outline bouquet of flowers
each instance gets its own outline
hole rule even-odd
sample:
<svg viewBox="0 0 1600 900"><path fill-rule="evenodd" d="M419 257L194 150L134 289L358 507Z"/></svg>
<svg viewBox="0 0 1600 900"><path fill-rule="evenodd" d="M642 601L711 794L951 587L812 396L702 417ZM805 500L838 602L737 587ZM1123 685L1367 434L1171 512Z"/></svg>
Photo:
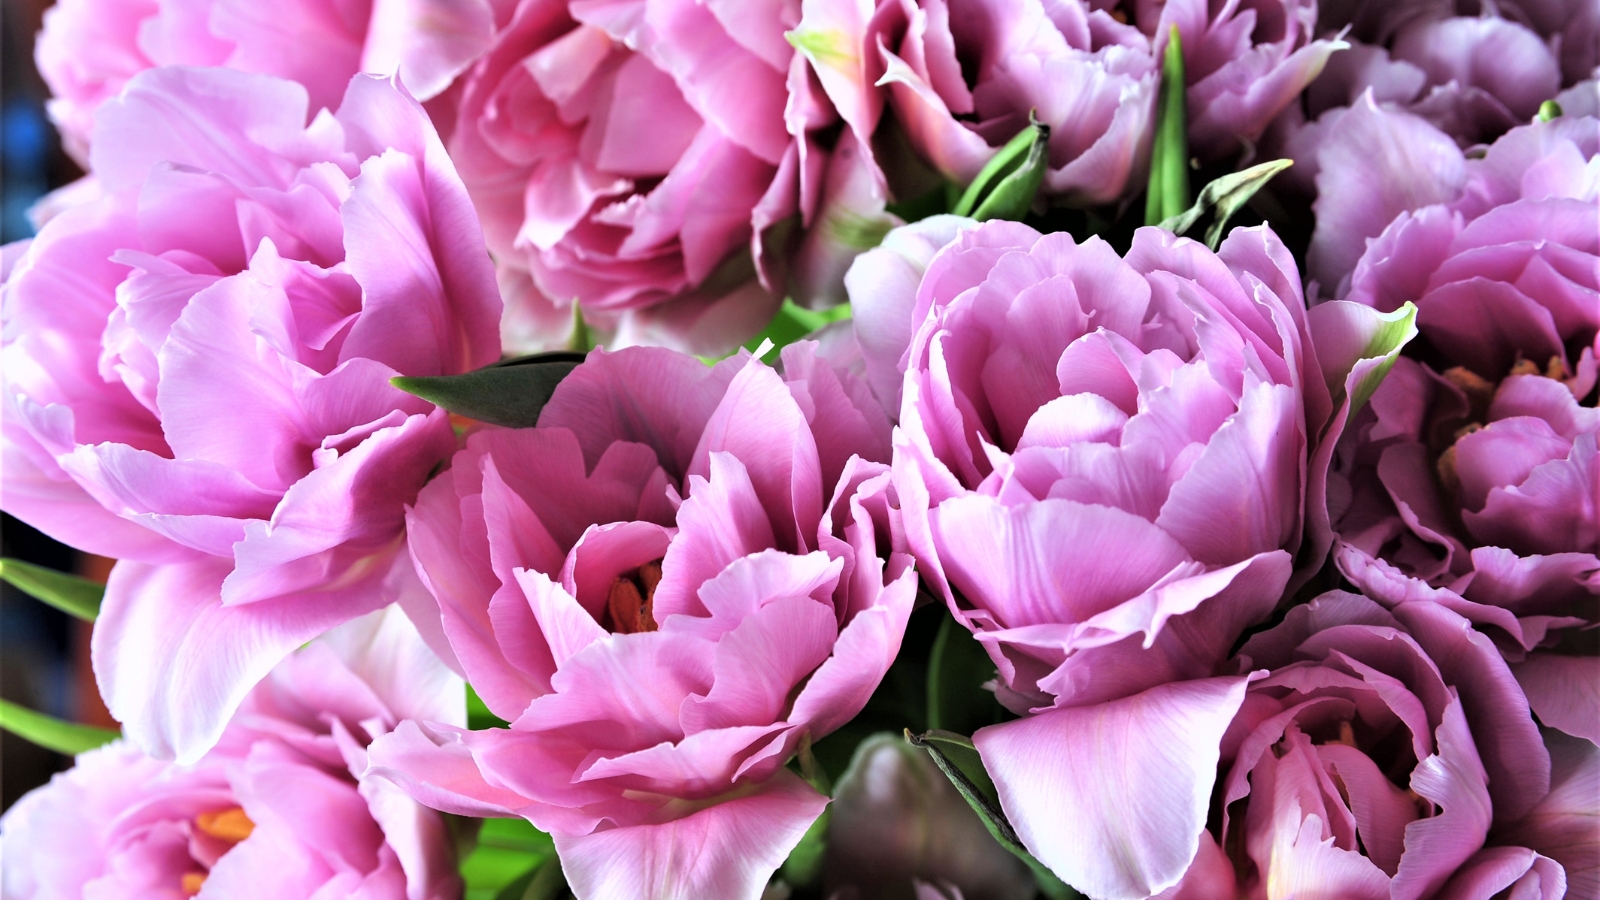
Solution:
<svg viewBox="0 0 1600 900"><path fill-rule="evenodd" d="M120 733L64 722L6 703L0 725L78 759L0 820L4 900L174 897L411 900L938 898L1549 900L1600 897L1600 5L1576 0L59 0L35 45L63 145L89 174L35 206L36 237L3 248L3 509L61 542L117 561L105 585L6 559L0 575L40 599L92 621L94 678Z"/></svg>

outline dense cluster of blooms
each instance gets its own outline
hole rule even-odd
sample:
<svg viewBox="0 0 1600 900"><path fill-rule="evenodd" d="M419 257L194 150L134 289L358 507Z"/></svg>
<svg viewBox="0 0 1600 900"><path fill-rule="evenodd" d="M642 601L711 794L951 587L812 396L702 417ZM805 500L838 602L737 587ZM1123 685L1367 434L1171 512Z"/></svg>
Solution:
<svg viewBox="0 0 1600 900"><path fill-rule="evenodd" d="M122 730L0 819L0 898L246 897L481 898L939 898L1556 900L1600 896L1600 8L1592 1L1256 0L61 0L35 45L55 124L87 176L36 206L37 236L5 247L0 272L0 508L65 544L116 560L92 632L94 679ZM472 849L479 819L520 819L537 839L503 879ZM47 744L63 725L37 716L6 721Z"/></svg>

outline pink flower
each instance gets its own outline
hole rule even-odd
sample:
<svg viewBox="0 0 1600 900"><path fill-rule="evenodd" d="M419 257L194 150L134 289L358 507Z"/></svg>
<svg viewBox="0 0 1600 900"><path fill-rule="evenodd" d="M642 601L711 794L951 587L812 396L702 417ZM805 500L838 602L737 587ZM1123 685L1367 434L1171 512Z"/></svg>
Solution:
<svg viewBox="0 0 1600 900"><path fill-rule="evenodd" d="M809 4L793 39L811 58L830 97L858 134L871 134L886 106L923 160L956 184L969 184L996 151L1026 126L1031 111L1052 130L1045 192L1072 206L1108 203L1141 191L1150 148L1162 53L1172 25L1180 29L1186 64L1190 133L1196 154L1208 159L1238 155L1318 72L1337 42L1311 40L1315 5L1288 0L1222 5L1199 2L1100 4L1030 0L826 0Z"/></svg>
<svg viewBox="0 0 1600 900"><path fill-rule="evenodd" d="M1238 656L1240 676L1174 685L1079 715L1046 734L1044 719L1029 719L1035 734L986 728L974 737L988 759L1019 760L1001 749L1052 736L1066 747L1056 754L1020 759L1055 787L1053 809L1039 795L1001 794L1020 829L1044 829L1051 840L1070 840L1082 829L1056 809L1075 809L1080 818L1106 822L1135 852L1092 859L1103 872L1125 870L1130 859L1172 853L1195 839L1160 830L1161 820L1128 817L1120 800L1152 761L1174 752L1161 740L1176 727L1197 727L1222 738L1207 751L1220 776L1210 828L1200 834L1194 863L1181 882L1160 897L1334 897L1363 900L1589 896L1569 889L1566 865L1593 867L1594 843L1571 839L1594 816L1592 793L1584 812L1576 794L1593 784L1594 747L1578 751L1557 734L1555 746L1578 765L1564 764L1552 792L1551 758L1515 681L1490 641L1449 610L1433 604L1407 604L1390 612L1360 595L1332 591L1290 611L1283 623L1246 641ZM1197 722L1174 716L1173 695L1224 691L1242 696L1236 712L1221 710Z"/></svg>
<svg viewBox="0 0 1600 900"><path fill-rule="evenodd" d="M1372 312L1352 304L1327 304L1316 316L1320 345L1312 348L1293 260L1265 228L1235 230L1218 253L1155 228L1140 230L1125 260L1096 238L1078 246L1067 234L1042 235L1019 224L991 222L958 235L928 262L910 303L870 269L896 260L888 249L861 257L850 283L880 287L857 301L909 309L914 331L908 349L893 468L909 541L923 577L943 593L957 619L975 632L998 667L1000 701L1028 719L998 727L1028 733L1171 683L1217 675L1242 629L1267 617L1283 598L1298 553L1304 567L1320 567L1329 541L1322 493L1331 436L1394 352ZM1134 896L1170 887L1190 863L1211 785L1205 748L1221 736L1200 723L1238 708L1240 689L1178 693L1172 701L1195 719L1163 736L1175 773L1151 773L1130 807L1162 809L1162 827L1191 840L1187 849L1143 860L1139 879L1118 881L1081 865L1091 843L1024 836L1031 851L1075 887L1093 896ZM984 759L1012 793L1055 797L1015 760L992 760ZM892 343L862 329L875 316L862 316L857 342L896 359ZM1193 794L1170 795L1172 783L1195 785Z"/></svg>
<svg viewBox="0 0 1600 900"><path fill-rule="evenodd" d="M212 744L241 698L286 654L328 628L403 597L421 595L403 550L403 507L456 445L445 412L389 386L391 376L458 373L495 360L499 301L471 205L419 105L382 79L357 77L337 114L321 114L306 127L306 91L293 82L217 69L168 68L141 74L100 113L94 159L105 197L52 218L4 283L4 509L62 541L118 560L95 632L94 659L102 694L133 740L153 754L192 762Z"/></svg>
<svg viewBox="0 0 1600 900"><path fill-rule="evenodd" d="M439 93L488 46L502 0L294 0L266 5L246 0L62 0L45 12L44 25L35 46L35 60L53 96L48 108L69 152L81 163L88 163L95 110L119 95L131 78L145 69L172 65L217 66L278 76L299 82L311 96L311 110L337 107L352 76L360 72L398 74L412 94L425 100Z"/></svg>
<svg viewBox="0 0 1600 900"><path fill-rule="evenodd" d="M865 386L816 359L811 343L785 348L782 376L747 354L710 366L657 347L594 353L560 385L536 429L477 431L449 468L423 491L408 519L412 551L461 667L508 729L480 731L408 723L374 746L374 763L421 801L443 810L478 816L522 816L553 835L569 882L580 897L754 897L828 801L783 766L806 736L820 739L860 711L898 651L917 585L909 557L892 549L899 530L888 466L888 424Z"/></svg>
<svg viewBox="0 0 1600 900"><path fill-rule="evenodd" d="M1600 658L1583 634L1600 622L1600 463L1600 415L1594 409L1600 339L1600 146L1600 124L1593 119L1561 120L1512 130L1480 159L1461 161L1463 186L1452 200L1402 212L1367 246L1344 285L1347 298L1384 310L1412 300L1427 352L1398 365L1352 431L1340 455L1337 563L1366 594L1387 604L1421 599L1446 604L1497 638L1543 723L1600 742L1593 702L1600 685Z"/></svg>
<svg viewBox="0 0 1600 900"><path fill-rule="evenodd" d="M249 697L226 728L220 745L190 766L155 760L123 740L79 756L76 767L18 801L0 822L0 853L4 853L3 895L14 900L62 900L98 897L304 898L357 897L373 900L448 900L461 896L451 839L442 819L382 780L365 778L367 744L406 716L460 722L465 719L463 684L437 661L399 611L393 608L347 624L283 661Z"/></svg>
<svg viewBox="0 0 1600 900"><path fill-rule="evenodd" d="M663 343L698 352L721 352L754 334L771 318L788 286L798 302L838 302L836 282L859 242L877 238L894 222L884 217L882 178L867 151L847 134L830 151L818 137L838 116L809 81L806 63L784 39L784 30L799 20L799 2L750 3L640 0L601 4L563 0L523 0L490 51L466 76L450 149L483 217L512 308L507 340L532 347L562 344L572 326L574 302L588 322L608 334L607 344ZM858 228L863 218L885 222L864 235L823 226L842 216ZM798 249L787 238L791 218L813 230ZM795 285L786 284L790 252L798 253Z"/></svg>

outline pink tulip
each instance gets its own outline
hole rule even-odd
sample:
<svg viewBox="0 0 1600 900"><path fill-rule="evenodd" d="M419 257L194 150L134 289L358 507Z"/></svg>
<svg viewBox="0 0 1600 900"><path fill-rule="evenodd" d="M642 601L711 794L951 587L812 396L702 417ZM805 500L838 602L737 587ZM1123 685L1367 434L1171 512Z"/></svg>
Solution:
<svg viewBox="0 0 1600 900"><path fill-rule="evenodd" d="M1191 139L1196 155L1209 159L1237 156L1318 73L1337 41L1311 39L1316 7L1293 0L1224 5L1178 0L1166 4L1020 0L817 0L808 3L793 41L809 55L830 98L857 134L872 134L887 107L922 159L958 185L970 183L995 152L1027 125L1030 111L1052 130L1044 192L1067 205L1107 204L1142 190L1152 135L1162 55L1172 26L1182 33Z"/></svg>
<svg viewBox="0 0 1600 900"><path fill-rule="evenodd" d="M985 646L999 671L999 700L1025 718L996 728L1017 738L979 748L1006 795L1048 798L1060 812L1077 808L1034 777L1028 758L1053 755L1028 737L1068 731L1120 704L1149 704L1185 719L1127 757L1146 777L1119 803L1161 811L1150 820L1180 841L1114 872L1090 863L1118 840L1091 816L1068 839L1055 832L1062 815L1018 829L1029 849L1069 883L1092 896L1146 896L1172 886L1190 865L1204 821L1216 759L1207 755L1244 695L1242 680L1193 681L1223 674L1231 647L1245 628L1268 617L1288 588L1297 554L1305 567L1320 567L1330 540L1322 489L1332 445L1355 399L1392 360L1403 321L1353 304L1326 304L1308 325L1293 260L1265 228L1235 230L1218 253L1155 228L1138 231L1125 259L1096 238L1085 243L1011 223L991 222L957 234L925 264L897 254L898 233L855 265L849 283L866 288L856 334L870 371L901 365L905 371L893 468L909 541L922 573ZM908 347L874 328L877 306L906 311L913 325Z"/></svg>
<svg viewBox="0 0 1600 900"><path fill-rule="evenodd" d="M882 211L887 195L871 153L849 135L820 143L838 115L811 83L806 63L783 38L799 17L799 2L742 3L651 0L598 4L565 0L523 0L489 52L465 75L450 148L478 208L504 280L515 285L508 338L530 349L562 345L572 329L574 304L611 347L640 343L665 344L700 353L720 353L753 335L772 317L787 289L799 302L832 304L843 298L836 283L854 253L897 222Z"/></svg>
<svg viewBox="0 0 1600 900"><path fill-rule="evenodd" d="M1514 130L1492 145L1481 159L1459 160L1453 181L1461 184L1447 201L1402 211L1366 247L1343 284L1347 298L1383 310L1414 301L1428 352L1421 361L1403 360L1373 398L1339 457L1339 493L1348 498L1338 519L1335 557L1343 573L1370 596L1390 605L1415 600L1445 604L1496 637L1544 724L1600 742L1593 702L1600 689L1600 658L1584 635L1600 621L1600 462L1597 458L1600 418L1594 408L1600 341L1600 184L1595 177L1600 121L1564 119ZM1323 260L1346 258L1352 249L1344 237L1327 234ZM1359 199L1326 205L1349 221Z"/></svg>
<svg viewBox="0 0 1600 900"><path fill-rule="evenodd" d="M364 777L367 744L407 716L460 723L465 717L463 684L437 661L399 610L390 609L347 624L283 661L245 701L216 748L189 766L156 760L123 740L79 756L76 766L18 801L0 821L0 850L6 861L0 891L9 900L74 900L118 897L282 900L341 897L369 900L450 900L461 896L451 838L441 817L410 800L388 782Z"/></svg>
<svg viewBox="0 0 1600 900"><path fill-rule="evenodd" d="M191 762L209 747L248 690L289 652L339 622L422 593L403 551L403 507L456 445L446 413L389 385L391 376L458 373L495 360L499 301L472 207L421 108L390 83L365 76L354 79L338 114L320 113L308 129L305 90L293 82L219 69L166 68L141 74L99 115L94 160L104 197L51 219L4 281L4 510L85 551L118 558L95 632L94 659L101 692L131 738L152 754Z"/></svg>
<svg viewBox="0 0 1600 900"><path fill-rule="evenodd" d="M807 736L820 739L859 712L896 655L917 584L909 557L894 550L901 532L887 464L889 424L864 384L827 366L805 343L784 348L782 376L746 353L709 368L693 358L655 347L594 353L561 384L534 430L485 429L470 436L450 468L423 490L408 518L411 548L457 660L492 711L513 723L509 729L480 731L407 723L374 746L374 763L424 804L472 816L522 816L554 836L568 882L579 897L754 898L828 801L784 766Z"/></svg>
<svg viewBox="0 0 1600 900"><path fill-rule="evenodd" d="M263 4L246 0L62 0L45 12L44 25L35 46L35 60L53 96L47 108L69 151L80 163L88 163L96 109L117 97L132 78L145 69L169 65L220 66L298 81L310 95L311 110L337 107L352 76L358 73L397 74L412 94L425 100L439 93L487 47L507 0L292 0L286 3Z"/></svg>
<svg viewBox="0 0 1600 900"><path fill-rule="evenodd" d="M1552 783L1551 756L1528 712L1526 700L1492 643L1461 617L1435 604L1408 604L1390 612L1359 594L1331 592L1290 611L1283 623L1246 641L1238 659L1250 685L1217 750L1222 787L1211 827L1202 837L1195 863L1178 886L1161 897L1336 897L1354 900L1483 900L1500 895L1558 900L1564 896L1589 896L1568 873L1592 885L1598 846L1578 834L1594 820L1594 746L1551 735L1563 761ZM1080 759L1091 763L1123 742L1141 743L1163 723L1162 711L1151 706L1150 715L1113 739L1078 738ZM1172 842L1166 835L1133 826L1128 838L1142 844ZM1058 773L1081 791L1088 781L1081 773Z"/></svg>

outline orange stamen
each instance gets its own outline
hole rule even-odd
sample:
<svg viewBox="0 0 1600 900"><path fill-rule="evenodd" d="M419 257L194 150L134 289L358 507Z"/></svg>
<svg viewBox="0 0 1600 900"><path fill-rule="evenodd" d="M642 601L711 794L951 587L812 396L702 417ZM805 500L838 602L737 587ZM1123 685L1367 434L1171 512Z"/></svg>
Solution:
<svg viewBox="0 0 1600 900"><path fill-rule="evenodd" d="M234 843L244 840L253 832L254 824L239 806L228 809L204 813L196 817L196 827L203 833L211 837Z"/></svg>

